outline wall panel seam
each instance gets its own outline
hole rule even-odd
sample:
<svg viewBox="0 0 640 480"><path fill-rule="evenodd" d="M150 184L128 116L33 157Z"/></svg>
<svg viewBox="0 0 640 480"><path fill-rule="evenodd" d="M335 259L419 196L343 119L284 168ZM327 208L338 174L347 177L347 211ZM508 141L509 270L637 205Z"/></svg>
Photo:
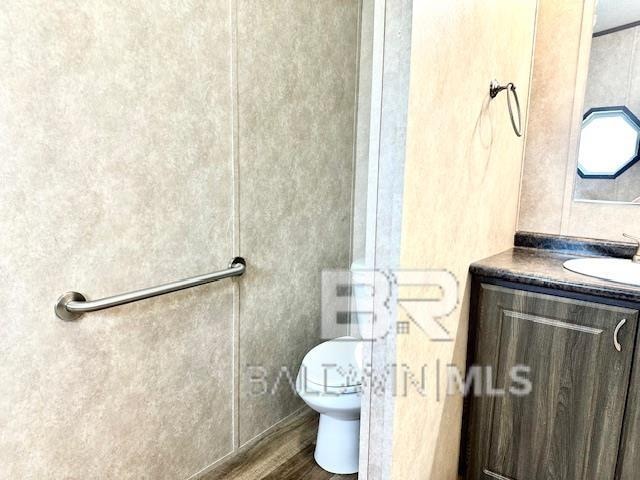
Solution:
<svg viewBox="0 0 640 480"><path fill-rule="evenodd" d="M240 245L240 180L239 175L240 171L239 162L239 103L238 70L238 7L237 0L229 0L230 22L230 87L232 119L232 136L231 140L233 183L232 194L233 214L233 256L241 256ZM240 366L240 294L241 282L234 282L233 314L232 318L233 326L233 356L232 389L233 414L232 418L233 432L233 453L239 448L240 397L239 393L240 385Z"/></svg>

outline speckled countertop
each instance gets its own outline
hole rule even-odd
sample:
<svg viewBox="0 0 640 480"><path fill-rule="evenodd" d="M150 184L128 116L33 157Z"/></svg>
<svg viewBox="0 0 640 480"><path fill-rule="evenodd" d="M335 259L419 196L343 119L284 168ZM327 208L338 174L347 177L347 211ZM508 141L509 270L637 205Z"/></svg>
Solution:
<svg viewBox="0 0 640 480"><path fill-rule="evenodd" d="M640 303L640 288L590 277L572 272L563 268L563 264L566 260L595 255L578 255L571 252L550 250L538 248L517 247L472 264L470 270L472 274L528 285L550 288L558 290Z"/></svg>

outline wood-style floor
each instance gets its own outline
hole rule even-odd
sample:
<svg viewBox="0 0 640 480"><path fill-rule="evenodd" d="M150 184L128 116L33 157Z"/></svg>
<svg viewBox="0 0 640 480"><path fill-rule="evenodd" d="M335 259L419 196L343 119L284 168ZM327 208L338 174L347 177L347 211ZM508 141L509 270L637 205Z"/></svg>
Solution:
<svg viewBox="0 0 640 480"><path fill-rule="evenodd" d="M349 475L337 475L325 471L318 466L313 458L318 422L318 415L311 411L306 411L300 415L282 424L256 443L202 477L200 480L332 480L357 480L357 474Z"/></svg>

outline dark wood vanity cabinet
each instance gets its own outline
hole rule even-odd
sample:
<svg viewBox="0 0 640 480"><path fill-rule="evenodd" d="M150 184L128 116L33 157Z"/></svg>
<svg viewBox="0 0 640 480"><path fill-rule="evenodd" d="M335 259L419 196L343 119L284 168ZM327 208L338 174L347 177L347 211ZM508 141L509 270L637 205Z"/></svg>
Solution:
<svg viewBox="0 0 640 480"><path fill-rule="evenodd" d="M466 448L467 457L465 478L469 480L598 480L640 478L640 467L632 457L637 456L635 450L627 456L628 477L623 462L626 442L633 442L632 449L640 448L639 428L630 426L623 432L627 420L640 424L640 415L631 419L628 404L637 387L631 382L638 317L637 309L595 299L578 299L520 289L516 286L495 285L476 281L474 287L470 343L471 365L482 372L483 395L468 397L468 434ZM531 382L531 393L522 395L526 388L523 378Z"/></svg>

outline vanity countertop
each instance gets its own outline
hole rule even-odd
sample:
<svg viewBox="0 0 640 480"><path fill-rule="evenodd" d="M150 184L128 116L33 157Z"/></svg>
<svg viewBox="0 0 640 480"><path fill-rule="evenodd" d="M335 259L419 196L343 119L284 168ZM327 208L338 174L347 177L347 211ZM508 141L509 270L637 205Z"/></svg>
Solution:
<svg viewBox="0 0 640 480"><path fill-rule="evenodd" d="M471 274L522 284L582 294L640 303L640 287L631 286L603 280L572 272L563 268L563 263L567 260L575 258L584 258L585 255L578 255L570 252L524 247L515 247L499 254L473 263L470 268Z"/></svg>

